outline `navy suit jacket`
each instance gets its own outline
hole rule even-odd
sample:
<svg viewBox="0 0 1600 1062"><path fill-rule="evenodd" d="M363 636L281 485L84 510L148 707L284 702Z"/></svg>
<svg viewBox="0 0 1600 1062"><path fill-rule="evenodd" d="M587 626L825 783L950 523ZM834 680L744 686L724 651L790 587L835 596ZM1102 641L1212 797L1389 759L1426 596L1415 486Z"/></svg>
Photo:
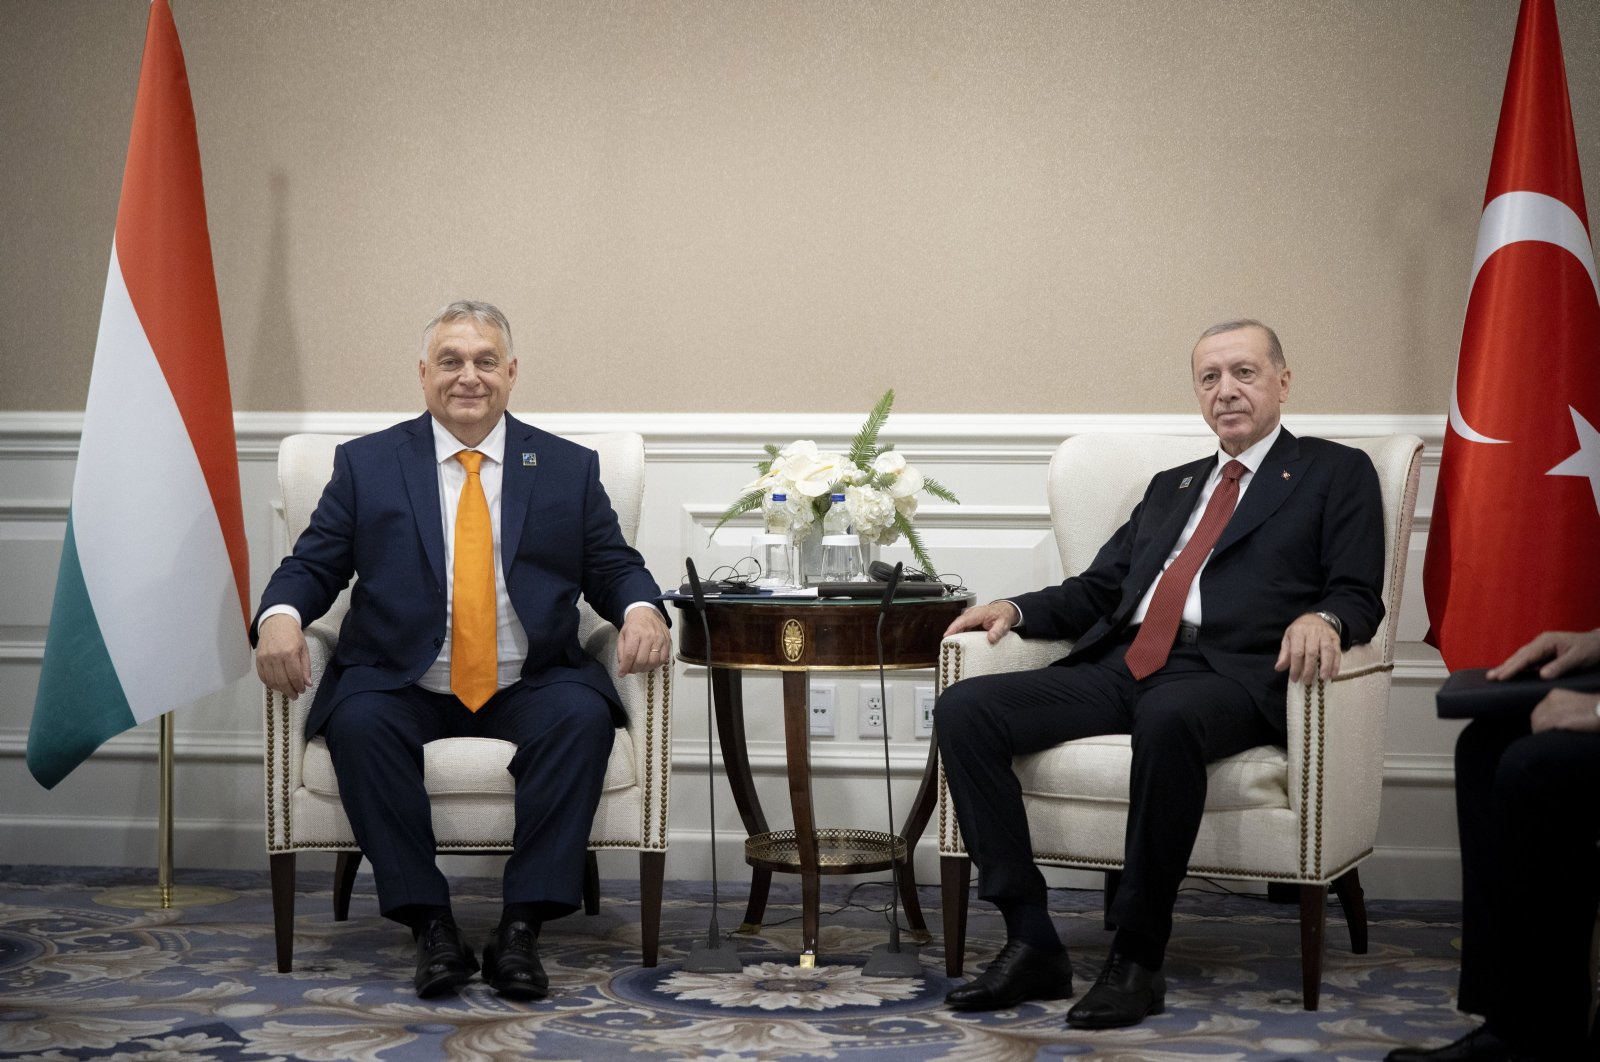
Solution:
<svg viewBox="0 0 1600 1062"><path fill-rule="evenodd" d="M1273 670L1285 629L1294 619L1309 612L1330 611L1343 622L1342 649L1371 640L1385 614L1381 596L1385 547L1381 490L1370 458L1360 450L1317 438L1299 439L1284 429L1254 476L1200 576L1202 628L1197 646L1213 670L1242 684L1280 734L1285 730L1286 673ZM1156 474L1129 520L1111 537L1084 572L1056 586L1013 598L1023 615L1025 636L1074 639L1073 650L1057 664L1071 664L1123 629L1170 554L1217 459L1213 456Z"/></svg>
<svg viewBox="0 0 1600 1062"><path fill-rule="evenodd" d="M269 581L250 632L254 642L261 611L281 603L295 606L306 624L323 615L354 576L356 581L334 654L308 714L306 736L315 736L342 699L354 693L398 688L417 682L438 655L448 627L446 560L434 441L429 414L338 446L333 473L303 534ZM507 416L500 516L500 548L507 593L529 641L521 681L536 687L558 682L582 682L608 698L619 726L623 718L615 688L605 669L579 647L577 602L580 593L602 618L619 627L628 604L656 599L660 591L638 552L626 543L599 476L599 456L593 451ZM536 464L524 463L523 454L536 454Z"/></svg>

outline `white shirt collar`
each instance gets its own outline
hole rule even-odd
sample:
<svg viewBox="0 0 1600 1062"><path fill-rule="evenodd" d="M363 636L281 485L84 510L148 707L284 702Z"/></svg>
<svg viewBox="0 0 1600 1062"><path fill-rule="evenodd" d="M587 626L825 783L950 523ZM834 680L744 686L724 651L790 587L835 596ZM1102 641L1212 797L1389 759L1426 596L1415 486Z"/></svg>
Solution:
<svg viewBox="0 0 1600 1062"><path fill-rule="evenodd" d="M462 450L477 450L498 466L503 464L506 430L506 419L504 413L489 434L475 447L466 446L452 435L437 419L430 417L435 446L436 461L441 464L451 459Z"/></svg>
<svg viewBox="0 0 1600 1062"><path fill-rule="evenodd" d="M1216 474L1221 475L1220 469L1232 460L1237 460L1246 467L1248 473L1252 474L1257 471L1283 431L1281 421L1269 434L1234 458L1219 447L1217 454Z"/></svg>

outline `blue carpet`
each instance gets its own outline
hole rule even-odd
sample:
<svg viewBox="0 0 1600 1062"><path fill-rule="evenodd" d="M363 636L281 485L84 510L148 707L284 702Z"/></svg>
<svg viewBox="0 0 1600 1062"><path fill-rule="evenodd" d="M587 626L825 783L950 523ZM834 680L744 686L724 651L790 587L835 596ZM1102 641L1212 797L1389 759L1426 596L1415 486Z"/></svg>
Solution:
<svg viewBox="0 0 1600 1062"><path fill-rule="evenodd" d="M669 883L658 968L640 968L636 882L606 882L599 916L577 915L545 927L540 947L553 984L549 1001L507 1003L476 979L457 995L421 1002L409 985L414 956L408 934L378 917L368 880L359 881L349 922L331 918L331 874L300 875L293 973L276 972L267 873L183 871L180 884L221 886L239 894L228 903L185 910L143 911L104 906L96 898L108 886L148 883L153 876L120 869L0 866L0 1058L50 1060L241 1060L634 1059L742 1060L808 1058L905 1062L926 1059L1003 1062L1070 1057L1131 1062L1379 1059L1398 1043L1452 1040L1471 1024L1453 1010L1459 904L1371 901L1371 952L1353 956L1342 920L1330 915L1320 1011L1300 1007L1297 909L1254 898L1187 892L1180 898L1167 967L1167 1012L1131 1029L1082 1034L1063 1027L1068 1000L989 1014L954 1014L941 1004L954 981L944 978L937 888L920 894L935 940L922 949L924 979L878 979L861 976L860 962L886 935L884 886L825 885L821 965L808 971L794 965L799 945L798 893L793 884L776 885L762 934L731 937L745 966L739 975L693 975L682 970L682 956L707 925L706 883ZM1072 951L1080 993L1093 979L1111 938L1101 927L1099 892L1053 892L1055 921ZM480 945L498 917L498 881L455 879L456 915L470 941ZM972 904L966 971L976 972L1003 940L1003 928L987 904ZM725 885L721 924L736 927L743 909L742 883Z"/></svg>

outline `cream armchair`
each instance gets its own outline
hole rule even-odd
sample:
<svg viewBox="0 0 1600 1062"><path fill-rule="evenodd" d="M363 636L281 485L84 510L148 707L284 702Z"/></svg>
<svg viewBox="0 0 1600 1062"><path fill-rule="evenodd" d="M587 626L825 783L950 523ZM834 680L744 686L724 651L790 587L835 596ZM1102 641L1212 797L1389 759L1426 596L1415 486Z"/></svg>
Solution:
<svg viewBox="0 0 1600 1062"><path fill-rule="evenodd" d="M1384 620L1373 640L1346 653L1335 681L1290 685L1287 695L1288 748L1262 746L1217 762L1209 770L1205 812L1188 868L1192 874L1299 886L1304 1007L1318 1009L1327 888L1332 885L1344 909L1354 952L1366 952L1366 914L1356 866L1371 854L1378 821L1388 700L1401 593L1420 471L1422 441L1411 435L1340 440L1368 452L1376 467L1383 495L1385 538ZM1036 860L1041 864L1107 871L1107 910L1122 866L1131 746L1127 735L1081 739L1017 759ZM1127 435L1079 435L1060 445L1049 468L1051 518L1065 573L1079 573L1134 508L1153 473L1201 457L1215 447L1210 438ZM939 689L974 675L1042 667L1066 654L1070 642L1028 640L1011 633L991 647L980 630L949 637L942 643ZM962 973L970 867L941 770L939 809L941 872L948 975Z"/></svg>
<svg viewBox="0 0 1600 1062"><path fill-rule="evenodd" d="M341 804L329 754L322 739L304 740L304 723L349 602L348 588L330 611L307 628L313 684L294 701L266 690L265 733L266 837L270 857L278 969L285 973L292 967L295 853L307 850L338 851L334 901L335 920L344 920L361 855ZM616 682L628 721L615 735L601 799L591 831L584 905L590 914L598 911L598 878L594 851L608 847L639 851L643 965L656 966L667 835L667 806L670 772L669 723L671 664ZM508 741L467 737L435 741L426 746L424 768L439 852L454 854L509 853L513 834L512 779L506 768L516 747ZM289 544L299 538L332 471L334 448L349 437L325 435L296 435L284 438L279 451L279 477ZM601 476L628 542L637 533L643 493L644 456L641 438L633 433L571 437L600 454ZM614 673L616 631L581 603L580 637L587 651Z"/></svg>

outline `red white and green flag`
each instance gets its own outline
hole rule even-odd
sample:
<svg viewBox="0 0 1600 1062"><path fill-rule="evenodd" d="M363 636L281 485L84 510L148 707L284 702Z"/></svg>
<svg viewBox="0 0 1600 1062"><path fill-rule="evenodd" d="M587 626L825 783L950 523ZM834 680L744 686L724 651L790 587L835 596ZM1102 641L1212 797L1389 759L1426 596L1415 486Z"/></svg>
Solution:
<svg viewBox="0 0 1600 1062"><path fill-rule="evenodd" d="M1489 174L1424 566L1424 589L1431 628L1428 637L1451 670L1495 665L1542 630L1600 627L1600 292L1584 199L1556 12L1552 0L1524 0L1521 7Z"/></svg>
<svg viewBox="0 0 1600 1062"><path fill-rule="evenodd" d="M242 520L232 408L206 217L195 122L181 47L167 0L153 0L150 16L66 532L27 750L28 768L42 785L52 788L108 739L144 721L190 704L225 687L247 672L247 549Z"/></svg>

